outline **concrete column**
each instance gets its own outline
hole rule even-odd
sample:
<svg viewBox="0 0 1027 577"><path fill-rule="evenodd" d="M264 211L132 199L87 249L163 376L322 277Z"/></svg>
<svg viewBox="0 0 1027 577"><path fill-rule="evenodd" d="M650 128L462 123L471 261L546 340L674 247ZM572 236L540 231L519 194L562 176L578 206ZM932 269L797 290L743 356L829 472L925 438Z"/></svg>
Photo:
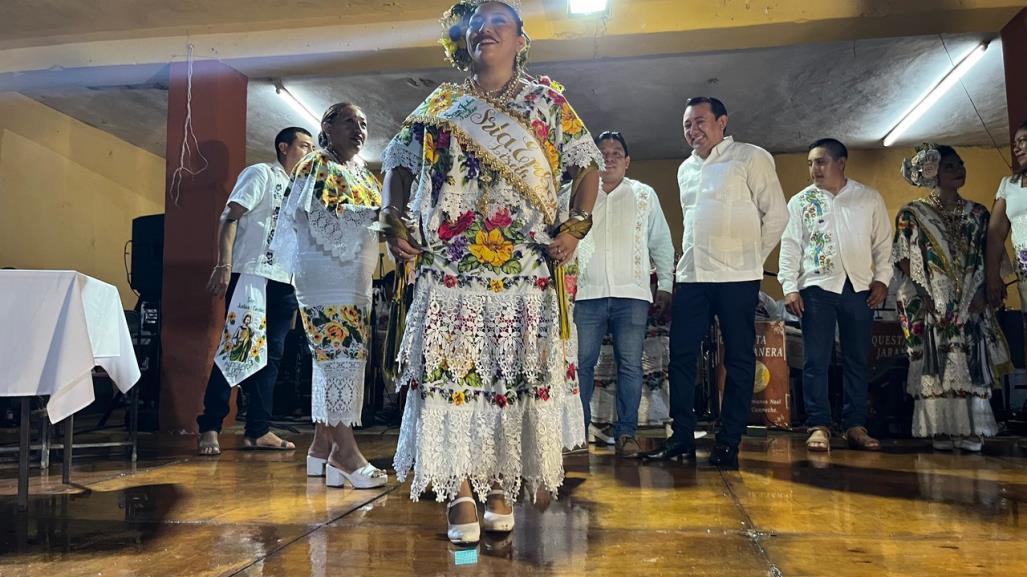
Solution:
<svg viewBox="0 0 1027 577"><path fill-rule="evenodd" d="M184 129L187 112L187 64L178 62L171 65L168 101L166 171L167 180L162 301L162 346L160 412L160 430L196 432L196 417L202 409L202 400L224 316L224 304L207 294L205 286L217 256L216 235L218 220L238 175L245 166L246 134L247 76L219 62L203 61L193 63L191 106L192 127L198 147ZM179 168L182 142L187 139L193 151L186 158L186 166L195 171L206 163L206 168L194 176L182 172L176 180L175 171Z"/></svg>

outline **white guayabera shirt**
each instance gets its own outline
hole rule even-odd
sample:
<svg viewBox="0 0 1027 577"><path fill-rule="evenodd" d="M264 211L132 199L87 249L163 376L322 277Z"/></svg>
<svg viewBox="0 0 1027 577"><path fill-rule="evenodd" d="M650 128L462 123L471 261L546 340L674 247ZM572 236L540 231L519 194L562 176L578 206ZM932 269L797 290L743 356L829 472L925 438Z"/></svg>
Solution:
<svg viewBox="0 0 1027 577"><path fill-rule="evenodd" d="M682 256L677 267L676 282L737 282L763 279L763 263L779 241L788 219L783 192L775 170L773 158L766 150L750 144L735 142L732 137L725 137L704 160L694 153L681 164L678 174L683 220Z"/></svg>

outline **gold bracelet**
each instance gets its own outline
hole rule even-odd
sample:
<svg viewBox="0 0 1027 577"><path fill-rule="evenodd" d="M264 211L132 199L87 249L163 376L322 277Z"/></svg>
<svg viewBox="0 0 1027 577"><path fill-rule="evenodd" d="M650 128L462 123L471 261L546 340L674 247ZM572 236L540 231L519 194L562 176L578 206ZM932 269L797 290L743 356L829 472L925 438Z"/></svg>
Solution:
<svg viewBox="0 0 1027 577"><path fill-rule="evenodd" d="M563 233L567 233L579 240L585 238L592 227L593 223L591 216L584 217L576 216L569 219L560 225L557 230L557 235Z"/></svg>

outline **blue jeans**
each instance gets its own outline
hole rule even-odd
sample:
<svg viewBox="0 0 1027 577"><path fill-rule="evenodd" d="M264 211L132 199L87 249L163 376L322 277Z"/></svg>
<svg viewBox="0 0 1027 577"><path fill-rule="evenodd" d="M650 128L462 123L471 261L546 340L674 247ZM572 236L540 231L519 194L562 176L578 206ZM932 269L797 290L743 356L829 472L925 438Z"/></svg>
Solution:
<svg viewBox="0 0 1027 577"><path fill-rule="evenodd" d="M834 347L836 323L838 328L843 367L843 401L842 426L846 429L866 425L868 390L868 359L872 342L873 313L867 304L869 291L855 292L850 282L846 281L842 294L838 294L813 286L799 291L805 308L801 320L804 348L803 394L808 426L830 426L832 422L828 390L828 372Z"/></svg>
<svg viewBox="0 0 1027 577"><path fill-rule="evenodd" d="M286 336L291 328L293 318L298 306L292 285L269 280L266 287L268 364L239 384L246 393L246 411L245 436L254 440L269 432L273 406L273 394L284 349ZM204 411L197 419L200 433L211 431L221 432L223 419L228 415L231 389L219 368L215 365L212 369L204 395ZM226 295L226 303L230 303L240 274L233 274Z"/></svg>
<svg viewBox="0 0 1027 577"><path fill-rule="evenodd" d="M600 298L575 302L574 319L578 334L578 371L581 400L583 404L586 429L591 422L590 404L594 390L594 375L603 339L607 332L612 333L615 358L617 365L617 419L614 425L613 437L636 436L643 375L642 366L643 346L648 323L650 303L641 299L618 298Z"/></svg>
<svg viewBox="0 0 1027 577"><path fill-rule="evenodd" d="M755 372L755 310L757 306L760 280L732 282L697 282L676 284L674 296L670 340L670 410L673 421L673 434L668 444L690 447L694 446L696 380L701 343L708 333L714 316L719 320L720 330L724 344L724 363L726 370L726 383L721 405L720 428L716 438L718 444L735 447L739 445L748 421L753 393L753 383Z"/></svg>

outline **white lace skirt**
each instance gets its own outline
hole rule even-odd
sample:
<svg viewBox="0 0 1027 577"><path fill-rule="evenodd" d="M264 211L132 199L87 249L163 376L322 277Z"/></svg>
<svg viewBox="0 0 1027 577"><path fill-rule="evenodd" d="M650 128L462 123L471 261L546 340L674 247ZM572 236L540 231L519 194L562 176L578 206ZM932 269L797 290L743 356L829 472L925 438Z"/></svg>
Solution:
<svg viewBox="0 0 1027 577"><path fill-rule="evenodd" d="M576 338L564 342L559 335L557 304L554 291L513 291L499 295L447 287L426 275L418 279L400 353L404 373L398 384L409 388L394 465L401 482L412 472L411 498L415 500L430 487L440 502L453 498L462 482L467 479L482 500L496 483L512 502L525 488L533 497L540 488L555 494L563 479L562 449L584 444L583 410L578 394L575 363Z"/></svg>
<svg viewBox="0 0 1027 577"><path fill-rule="evenodd" d="M369 245L362 255L344 264L315 244L308 234L299 236L299 255L295 279L296 293L312 358L312 421L330 425L360 426L363 401L365 368L370 332L371 277L377 258L377 251Z"/></svg>

